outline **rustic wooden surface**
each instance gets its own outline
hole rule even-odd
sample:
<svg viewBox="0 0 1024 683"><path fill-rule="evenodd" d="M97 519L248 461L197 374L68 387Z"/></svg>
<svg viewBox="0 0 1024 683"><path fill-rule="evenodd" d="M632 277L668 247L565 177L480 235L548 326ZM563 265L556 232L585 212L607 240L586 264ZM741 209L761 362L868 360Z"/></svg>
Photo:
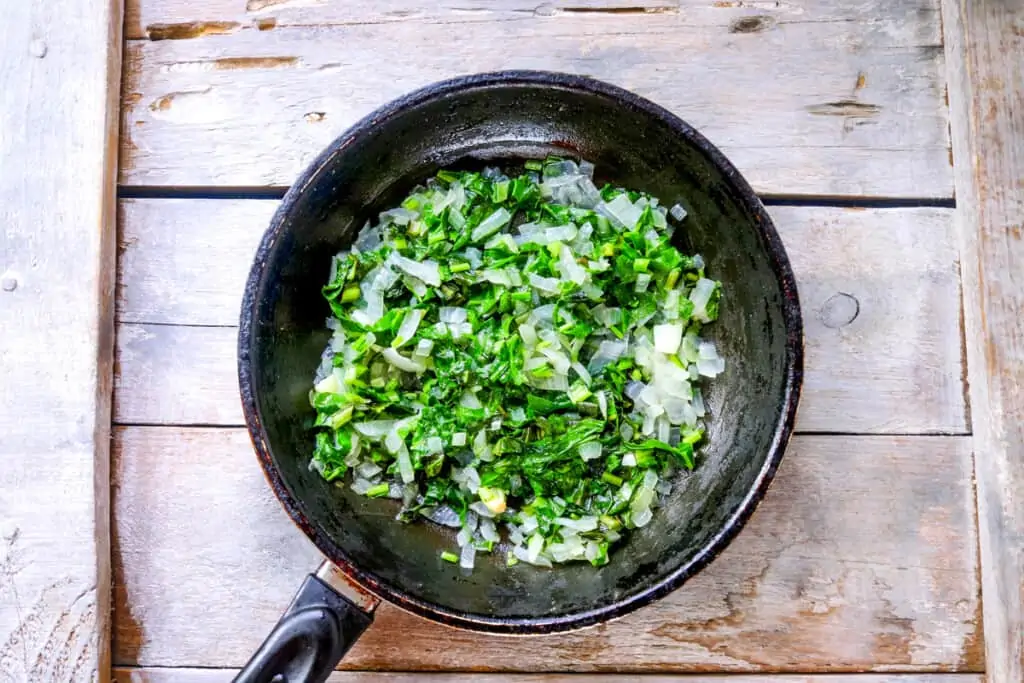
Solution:
<svg viewBox="0 0 1024 683"><path fill-rule="evenodd" d="M961 378L957 259L952 228L952 210L939 208L857 210L814 207L771 207L796 271L805 316L806 374L798 425L800 430L872 433L966 433L966 415ZM150 199L122 202L118 299L119 317L116 421L131 424L242 424L235 369L236 323L244 280L257 242L278 202L245 200Z"/></svg>
<svg viewBox="0 0 1024 683"><path fill-rule="evenodd" d="M111 371L113 347L114 226L118 87L120 70L122 8L116 0L31 0L5 4L0 27L0 330L0 549L0 681L106 681L109 675L110 584L109 513L109 450Z"/></svg>
<svg viewBox="0 0 1024 683"><path fill-rule="evenodd" d="M328 683L591 683L723 683L721 676L686 675L623 675L521 674L490 674L398 673L336 672L328 679ZM772 683L981 683L981 674L866 674L862 675L775 675L771 677ZM229 683L235 671L202 669L149 669L121 668L114 671L114 683ZM725 683L764 683L764 676L733 675L727 678Z"/></svg>
<svg viewBox="0 0 1024 683"><path fill-rule="evenodd" d="M1024 421L1024 178L1024 3L1012 0L947 1L948 47L950 59L953 144L958 163L956 181L970 387L974 441L987 659L990 681L1024 681Z"/></svg>
<svg viewBox="0 0 1024 683"><path fill-rule="evenodd" d="M320 556L287 519L262 477L241 424L235 376L235 330L239 298L253 249L278 202L254 198L286 187L306 162L355 119L409 89L471 69L540 68L592 74L650 96L698 126L733 159L760 192L784 200L770 207L797 270L807 333L807 371L796 439L765 502L723 556L674 595L618 621L576 633L522 640L484 636L443 628L385 605L343 666L353 669L462 671L425 680L575 681L580 677L524 675L532 671L608 672L608 679L663 683L668 677L611 676L612 672L773 672L778 683L976 683L985 667L972 458L960 305L960 243L954 220L946 68L939 0L725 0L388 0L379 3L291 0L127 0L121 181L133 195L120 206L113 494L116 681L146 683L226 681L243 664ZM337 673L335 683L403 683L424 675ZM825 675L873 670L919 674ZM756 674L729 677L738 683L765 680Z"/></svg>
<svg viewBox="0 0 1024 683"><path fill-rule="evenodd" d="M131 6L125 68L122 183L134 186L287 186L308 161L355 120L407 90L472 69L537 68L590 74L648 95L690 121L721 146L760 193L943 198L952 194L939 0L754 2L700 0L654 3L655 12L629 10L649 3L618 0L574 4L494 0L437 3L432 0L391 0L387 3L270 1L136 0Z"/></svg>
<svg viewBox="0 0 1024 683"><path fill-rule="evenodd" d="M490 636L445 628L386 605L378 609L375 624L344 661L345 668L389 669L650 671L655 670L857 670L869 668L978 671L982 665L969 440L963 437L797 436L769 494L746 529L710 567L666 599L610 624L566 635L524 639ZM304 574L315 568L318 554L281 511L255 462L243 429L124 427L114 432L115 597L115 658L118 663L152 666L241 666L278 616Z"/></svg>

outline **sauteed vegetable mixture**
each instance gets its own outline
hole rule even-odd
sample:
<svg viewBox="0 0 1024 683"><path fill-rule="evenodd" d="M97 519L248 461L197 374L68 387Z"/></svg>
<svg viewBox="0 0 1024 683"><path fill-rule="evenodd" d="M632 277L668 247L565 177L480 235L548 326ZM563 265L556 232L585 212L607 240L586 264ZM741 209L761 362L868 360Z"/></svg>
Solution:
<svg viewBox="0 0 1024 683"><path fill-rule="evenodd" d="M522 561L541 566L579 560L598 565L608 562L609 547L633 529L649 524L676 468L692 469L707 415L700 385L725 369L713 343L700 338L702 327L717 318L721 285L706 276L702 257L683 254L669 242L687 215L681 205L665 208L649 194L594 183L592 164L548 157L507 173L490 167L481 172L441 171L360 233L351 249L336 255L324 294L334 312L327 325L334 331L309 396L316 413L316 445L311 464L323 477L367 496L400 499L402 522L424 518L459 530L455 547L440 556L471 570L476 554L502 550L509 565Z"/></svg>

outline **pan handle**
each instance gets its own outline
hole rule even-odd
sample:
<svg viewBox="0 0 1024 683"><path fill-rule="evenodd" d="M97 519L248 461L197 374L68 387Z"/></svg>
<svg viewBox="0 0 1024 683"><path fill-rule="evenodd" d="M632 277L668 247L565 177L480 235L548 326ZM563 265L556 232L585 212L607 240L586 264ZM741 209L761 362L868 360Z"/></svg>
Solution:
<svg viewBox="0 0 1024 683"><path fill-rule="evenodd" d="M248 663L234 679L234 683L323 683L355 642L370 625L379 600L357 586L341 574L333 564L325 561L315 573L307 576L295 597L274 628Z"/></svg>

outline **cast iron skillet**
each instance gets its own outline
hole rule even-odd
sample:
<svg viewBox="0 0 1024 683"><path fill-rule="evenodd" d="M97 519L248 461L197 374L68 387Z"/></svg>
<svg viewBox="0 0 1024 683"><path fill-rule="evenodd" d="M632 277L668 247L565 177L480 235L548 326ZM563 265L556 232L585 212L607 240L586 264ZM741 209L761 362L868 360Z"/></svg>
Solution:
<svg viewBox="0 0 1024 683"><path fill-rule="evenodd" d="M239 340L239 382L248 429L266 476L289 515L330 561L306 582L274 631L236 681L322 681L370 622L377 599L357 592L351 601L336 593L342 576L406 610L450 625L498 633L539 634L584 627L628 613L670 592L710 562L738 532L769 486L792 430L802 376L802 325L795 282L784 248L765 210L745 180L713 145L677 116L629 92L585 77L543 72L499 72L462 77L425 87L372 113L341 136L311 164L286 195L258 249L245 290ZM486 162L505 164L552 153L585 158L597 164L598 179L650 192L667 205L681 203L689 212L681 245L704 254L710 274L725 284L719 322L708 327L728 365L706 394L711 414L708 442L693 473L679 476L671 499L648 526L632 534L602 569L580 563L545 571L522 563L507 568L498 556L481 556L469 576L439 558L440 551L454 546L453 532L428 523L405 525L394 521L395 502L365 498L322 480L308 465L312 447L308 390L329 334L324 325L329 310L320 293L333 254L349 245L361 225L442 167L477 167Z"/></svg>

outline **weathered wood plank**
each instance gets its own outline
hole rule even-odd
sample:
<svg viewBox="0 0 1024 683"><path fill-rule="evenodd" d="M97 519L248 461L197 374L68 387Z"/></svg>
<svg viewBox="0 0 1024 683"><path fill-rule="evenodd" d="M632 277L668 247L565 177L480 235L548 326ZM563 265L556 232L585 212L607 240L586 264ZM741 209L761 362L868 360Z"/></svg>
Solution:
<svg viewBox="0 0 1024 683"><path fill-rule="evenodd" d="M195 186L286 186L321 149L359 117L415 87L465 72L513 68L535 68L583 73L609 80L652 98L686 118L725 150L760 192L784 194L950 197L952 191L942 46L936 0L912 3L875 0L862 3L810 3L805 20L787 3L788 19L770 11L743 17L732 8L703 7L708 19L695 24L687 12L555 12L552 17L524 11L509 19L462 11L487 20L458 23L412 19L380 23L280 26L274 30L211 31L197 39L131 41L127 50L121 183L128 185ZM349 4L326 3L307 11L342 13ZM382 46L401 45L382 61ZM195 20L219 16L215 9Z"/></svg>
<svg viewBox="0 0 1024 683"><path fill-rule="evenodd" d="M958 219L964 293L966 341L974 445L986 641L989 681L1024 681L1024 422L1020 419L1024 413L1024 216L1024 4L1008 0L944 1L950 72L951 120L957 171Z"/></svg>
<svg viewBox="0 0 1024 683"><path fill-rule="evenodd" d="M267 31L288 26L319 26L411 22L457 24L499 20L506 21L587 13L603 16L613 23L624 15L666 13L681 15L689 26L720 26L750 17L764 17L773 22L794 23L817 21L856 20L868 17L874 21L939 21L939 3L934 0L919 2L895 1L867 8L842 0L818 0L798 3L695 0L380 0L374 4L350 1L310 2L302 0L250 0L245 3L232 0L128 0L126 4L126 36L130 39L188 39L205 35L250 30ZM746 29L754 28L757 24L748 18Z"/></svg>
<svg viewBox="0 0 1024 683"><path fill-rule="evenodd" d="M752 676L740 674L725 676L685 675L632 675L626 676L611 674L478 674L353 672L334 672L327 683L590 683L704 683L980 683L984 677L979 674L908 674L772 675L769 679L762 675ZM229 683L237 670L216 669L117 668L114 672L114 683Z"/></svg>
<svg viewBox="0 0 1024 683"><path fill-rule="evenodd" d="M745 530L710 567L668 598L615 622L576 633L529 639L488 636L442 627L386 605L378 610L375 624L345 660L346 667L381 670L648 671L764 670L805 672L870 670L979 671L982 667L969 439L958 437L807 437L795 438L769 494ZM116 428L114 454L115 596L115 660L121 665L221 667L242 665L276 619L303 575L316 566L318 554L286 517L265 482L243 429Z"/></svg>
<svg viewBox="0 0 1024 683"><path fill-rule="evenodd" d="M810 431L917 433L966 431L958 321L958 278L950 209L854 210L799 207L770 207L797 273L806 326L807 372L798 428ZM177 328L164 325L235 325L250 258L277 202L249 200L128 200L122 203L119 320L158 324L120 326L116 420L131 423L242 424L235 375L235 331L230 329Z"/></svg>
<svg viewBox="0 0 1024 683"><path fill-rule="evenodd" d="M5 4L0 29L0 330L0 517L0 672L5 681L49 681L60 682L109 680L110 591L109 466L110 397L112 371L118 99L120 72L122 4L119 0L30 0Z"/></svg>

